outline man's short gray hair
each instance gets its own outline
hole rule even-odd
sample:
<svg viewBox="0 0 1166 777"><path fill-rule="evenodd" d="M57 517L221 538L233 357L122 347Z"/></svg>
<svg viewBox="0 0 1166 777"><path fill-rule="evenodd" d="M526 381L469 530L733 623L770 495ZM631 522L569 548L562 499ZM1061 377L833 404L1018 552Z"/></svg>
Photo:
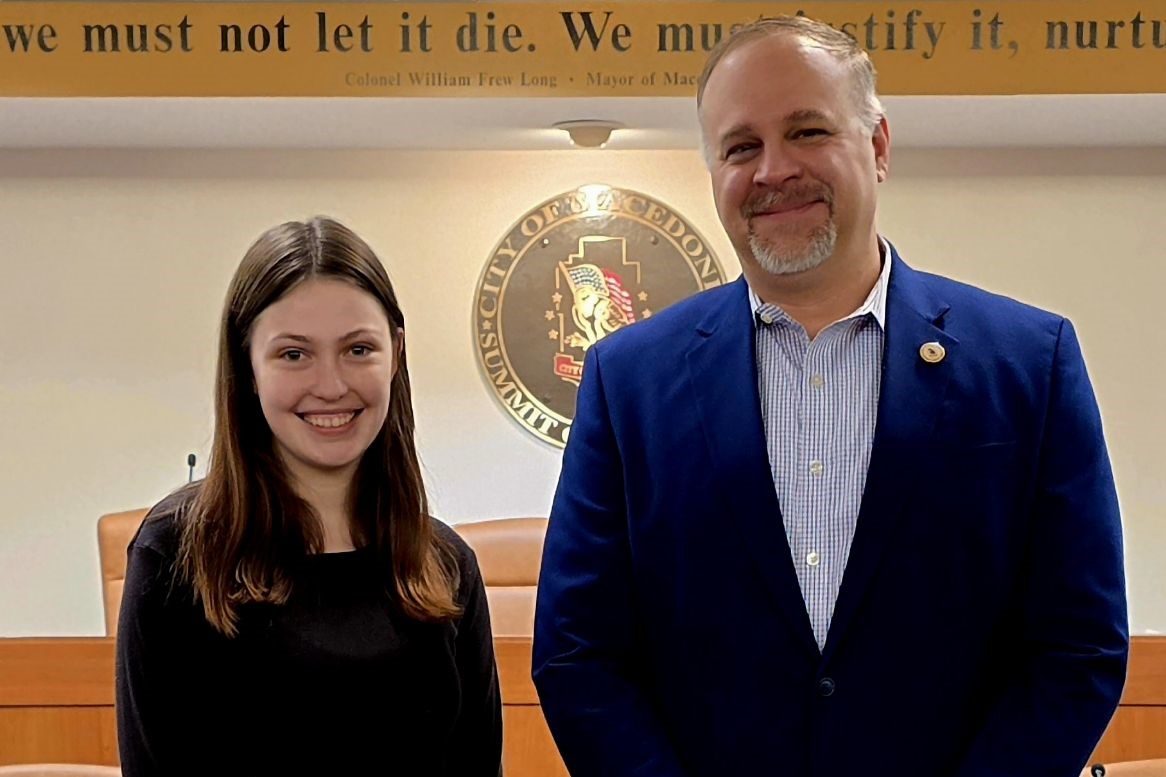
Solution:
<svg viewBox="0 0 1166 777"><path fill-rule="evenodd" d="M803 16L782 15L760 19L737 28L719 42L710 53L698 80L697 107L699 112L708 80L719 63L728 53L751 41L775 35L788 35L802 39L832 55L851 72L852 92L862 127L872 135L886 113L877 94L875 69L868 54L851 35L836 29L823 22ZM708 139L703 137L703 126L702 133L706 162L711 162Z"/></svg>

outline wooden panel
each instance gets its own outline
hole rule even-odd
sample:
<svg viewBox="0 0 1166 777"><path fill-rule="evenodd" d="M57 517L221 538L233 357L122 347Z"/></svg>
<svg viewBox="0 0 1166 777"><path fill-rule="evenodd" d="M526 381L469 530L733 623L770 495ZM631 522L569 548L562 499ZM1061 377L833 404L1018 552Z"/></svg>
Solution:
<svg viewBox="0 0 1166 777"><path fill-rule="evenodd" d="M495 655L498 667L501 693L504 704L522 704L535 705L539 703L536 691L531 678L532 650L532 640L527 637L499 637L494 640Z"/></svg>
<svg viewBox="0 0 1166 777"><path fill-rule="evenodd" d="M568 772L560 757L545 721L531 677L532 643L530 637L496 637L494 642L503 706L504 740L504 772L507 777L568 777Z"/></svg>
<svg viewBox="0 0 1166 777"><path fill-rule="evenodd" d="M1158 637L1133 637L1131 641L1130 660L1127 680L1121 704L1126 705L1166 705L1166 638ZM1166 731L1163 731L1163 739L1166 739Z"/></svg>
<svg viewBox="0 0 1166 777"><path fill-rule="evenodd" d="M20 707L2 706L0 710L0 764L43 763L66 763L118 765L115 712L113 706L47 707Z"/></svg>
<svg viewBox="0 0 1166 777"><path fill-rule="evenodd" d="M1166 758L1166 637L1132 637L1127 679L1120 706L1088 763L1098 763Z"/></svg>
<svg viewBox="0 0 1166 777"><path fill-rule="evenodd" d="M1118 710L1089 763L1104 763L1161 758L1166 758L1166 706L1122 706Z"/></svg>
<svg viewBox="0 0 1166 777"><path fill-rule="evenodd" d="M0 639L0 706L110 705L114 704L114 640L110 638L30 638L26 639Z"/></svg>
<svg viewBox="0 0 1166 777"><path fill-rule="evenodd" d="M67 761L116 764L116 740L113 710L114 641L108 638L62 638L58 639L0 639L0 764L54 761ZM1106 762L1166 758L1166 638L1137 637L1132 640L1129 678L1120 708L1090 762ZM505 747L508 777L557 777L566 775L545 724L530 675L531 640L524 637L498 637L495 642L506 726Z"/></svg>
<svg viewBox="0 0 1166 777"><path fill-rule="evenodd" d="M508 777L568 777L568 773L559 755L539 706L529 705L505 705L503 709L504 738L504 774Z"/></svg>

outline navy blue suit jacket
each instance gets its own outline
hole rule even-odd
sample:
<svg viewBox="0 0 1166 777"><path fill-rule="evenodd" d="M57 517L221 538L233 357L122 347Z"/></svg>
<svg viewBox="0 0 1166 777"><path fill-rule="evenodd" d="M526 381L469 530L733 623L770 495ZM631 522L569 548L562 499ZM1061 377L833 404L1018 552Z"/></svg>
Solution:
<svg viewBox="0 0 1166 777"><path fill-rule="evenodd" d="M1119 513L1099 413L1073 328L1066 319L956 282L912 270L894 255L888 295L884 369L871 461L855 536L825 647L817 648L792 561L767 457L758 391L752 316L743 279L704 293L603 340L589 350L550 522L541 572L534 643L534 679L551 730L573 777L719 777L787 774L844 777L866 774L931 777L1075 777L1111 718L1123 685L1128 645ZM947 357L935 365L920 358L921 344L942 343Z"/></svg>

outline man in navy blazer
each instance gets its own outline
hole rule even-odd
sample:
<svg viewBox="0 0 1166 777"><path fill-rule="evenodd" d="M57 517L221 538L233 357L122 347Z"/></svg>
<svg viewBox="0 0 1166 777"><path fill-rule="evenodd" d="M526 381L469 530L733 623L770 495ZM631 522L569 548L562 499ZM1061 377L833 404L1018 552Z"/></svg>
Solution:
<svg viewBox="0 0 1166 777"><path fill-rule="evenodd" d="M745 276L607 337L589 350L545 544L535 627L534 678L549 726L573 777L719 777L764 775L966 777L1075 777L1106 727L1121 694L1128 647L1119 513L1099 414L1073 327L1065 318L910 268L875 230L875 190L888 172L890 142L869 59L851 38L815 21L788 17L753 23L714 50L701 78L698 106L718 213L740 257Z"/></svg>

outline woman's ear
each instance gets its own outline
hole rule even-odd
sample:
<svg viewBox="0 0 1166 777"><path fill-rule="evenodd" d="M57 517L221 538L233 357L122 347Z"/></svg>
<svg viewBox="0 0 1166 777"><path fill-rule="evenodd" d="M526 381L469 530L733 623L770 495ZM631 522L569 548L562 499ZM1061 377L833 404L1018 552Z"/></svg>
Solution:
<svg viewBox="0 0 1166 777"><path fill-rule="evenodd" d="M405 329L399 328L396 334L395 341L393 367L393 376L395 377L398 367L403 357L404 349Z"/></svg>

